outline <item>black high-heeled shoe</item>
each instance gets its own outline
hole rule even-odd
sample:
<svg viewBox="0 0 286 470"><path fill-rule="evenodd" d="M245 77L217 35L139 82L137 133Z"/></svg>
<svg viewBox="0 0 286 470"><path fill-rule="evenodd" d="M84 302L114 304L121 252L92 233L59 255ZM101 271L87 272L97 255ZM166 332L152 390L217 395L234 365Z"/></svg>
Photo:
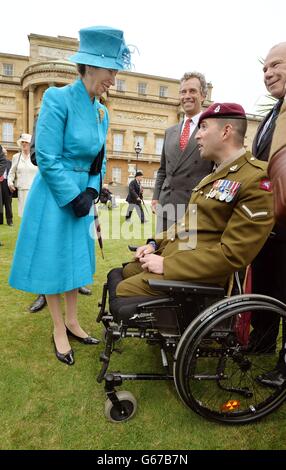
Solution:
<svg viewBox="0 0 286 470"><path fill-rule="evenodd" d="M69 330L67 326L66 325L67 335L75 339L84 344L89 345L96 345L100 343L100 340L97 339L90 336L88 336L84 338L82 338L76 335Z"/></svg>
<svg viewBox="0 0 286 470"><path fill-rule="evenodd" d="M57 349L54 337L52 334L52 339L54 346L56 356L58 360L68 365L72 365L75 363L74 354L72 349L70 350L66 353L60 353Z"/></svg>

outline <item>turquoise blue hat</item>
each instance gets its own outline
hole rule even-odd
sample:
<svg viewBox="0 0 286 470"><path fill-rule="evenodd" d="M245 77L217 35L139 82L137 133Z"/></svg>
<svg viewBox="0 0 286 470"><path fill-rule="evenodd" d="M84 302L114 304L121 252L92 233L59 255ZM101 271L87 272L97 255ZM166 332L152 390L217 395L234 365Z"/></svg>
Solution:
<svg viewBox="0 0 286 470"><path fill-rule="evenodd" d="M125 42L123 31L104 26L94 26L79 30L80 38L80 42L79 51L74 55L68 58L73 62L102 68L118 70L129 69L131 66L131 56L130 51Z"/></svg>

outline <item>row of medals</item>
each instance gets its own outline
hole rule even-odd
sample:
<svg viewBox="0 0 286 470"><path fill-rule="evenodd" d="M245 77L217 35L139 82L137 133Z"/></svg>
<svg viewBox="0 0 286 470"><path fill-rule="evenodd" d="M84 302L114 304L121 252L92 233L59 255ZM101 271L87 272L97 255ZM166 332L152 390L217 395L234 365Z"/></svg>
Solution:
<svg viewBox="0 0 286 470"><path fill-rule="evenodd" d="M240 183L234 181L228 180L217 180L213 185L210 191L206 196L206 198L214 198L221 201L231 202L234 198L240 186Z"/></svg>

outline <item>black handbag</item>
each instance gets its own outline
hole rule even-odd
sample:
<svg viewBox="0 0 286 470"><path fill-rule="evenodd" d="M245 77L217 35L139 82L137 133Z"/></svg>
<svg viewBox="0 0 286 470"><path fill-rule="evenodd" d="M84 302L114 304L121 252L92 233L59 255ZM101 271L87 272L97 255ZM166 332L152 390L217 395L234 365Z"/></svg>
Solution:
<svg viewBox="0 0 286 470"><path fill-rule="evenodd" d="M100 195L102 188L102 173L101 175L102 166L105 154L105 146L103 145L101 149L95 158L90 168L90 170L89 174L92 175L100 175L100 184L99 191L96 201L95 199L95 203L99 202Z"/></svg>

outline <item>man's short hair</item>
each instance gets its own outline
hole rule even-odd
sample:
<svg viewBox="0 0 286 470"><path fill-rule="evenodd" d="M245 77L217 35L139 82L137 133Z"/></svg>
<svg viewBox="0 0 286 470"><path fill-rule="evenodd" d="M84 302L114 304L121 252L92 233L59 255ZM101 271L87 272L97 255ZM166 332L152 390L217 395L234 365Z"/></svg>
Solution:
<svg viewBox="0 0 286 470"><path fill-rule="evenodd" d="M201 89L201 92L204 97L206 97L208 92L208 86L204 75L201 73L195 71L193 72L186 72L181 79L180 82L182 85L182 82L186 81L192 78L196 78L199 80Z"/></svg>
<svg viewBox="0 0 286 470"><path fill-rule="evenodd" d="M235 140L237 144L244 145L244 142L247 129L247 119L235 119L219 118L221 119L216 119L217 124L221 127L222 127L228 124L231 124L235 132Z"/></svg>

